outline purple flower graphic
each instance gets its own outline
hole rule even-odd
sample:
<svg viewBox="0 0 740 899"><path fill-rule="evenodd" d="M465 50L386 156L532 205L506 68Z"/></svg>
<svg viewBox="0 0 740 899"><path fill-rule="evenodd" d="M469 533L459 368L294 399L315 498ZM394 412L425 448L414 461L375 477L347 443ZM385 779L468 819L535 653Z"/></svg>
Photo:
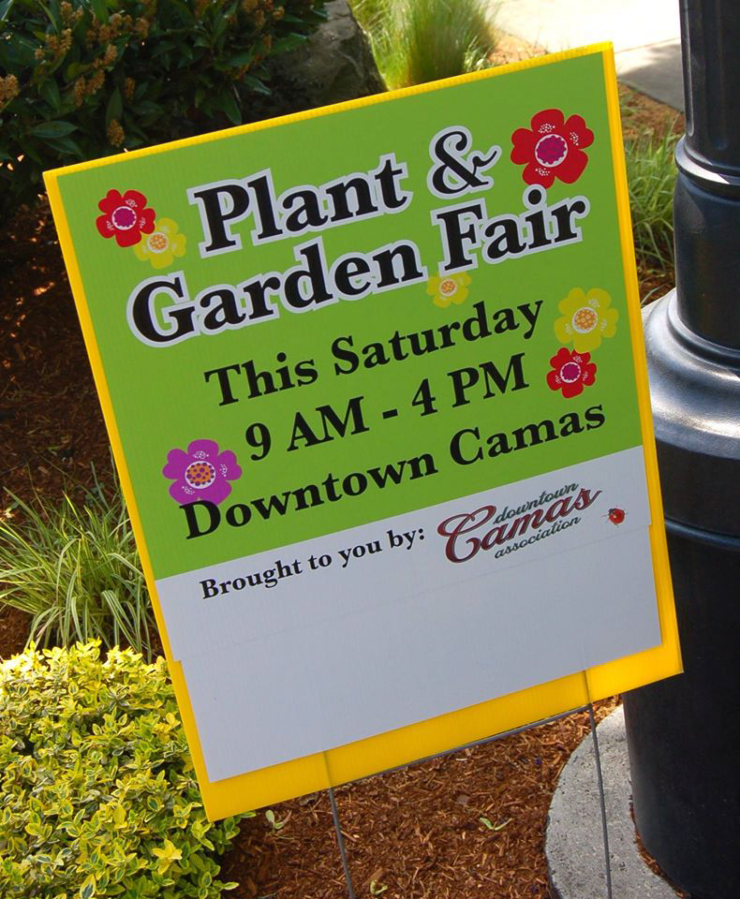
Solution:
<svg viewBox="0 0 740 899"><path fill-rule="evenodd" d="M220 504L231 492L232 488L229 482L242 476L242 470L233 451L227 450L220 453L217 442L207 439L197 439L189 444L187 451L177 448L170 450L167 456L167 463L161 472L165 477L174 481L169 488L170 495L180 504L186 504L200 500Z"/></svg>

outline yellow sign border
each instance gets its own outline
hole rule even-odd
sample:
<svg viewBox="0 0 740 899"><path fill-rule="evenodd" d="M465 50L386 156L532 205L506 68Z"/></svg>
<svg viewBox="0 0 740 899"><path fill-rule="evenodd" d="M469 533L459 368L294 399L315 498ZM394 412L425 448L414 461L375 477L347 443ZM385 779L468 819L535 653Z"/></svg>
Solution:
<svg viewBox="0 0 740 899"><path fill-rule="evenodd" d="M480 72L361 99L91 161L44 173L45 181L93 373L170 672L208 817L214 820L368 776L491 736L680 672L682 668L663 519L631 225L618 96L612 44L603 43L519 62ZM645 462L653 524L650 531L662 643L651 649L518 692L330 750L216 782L209 780L181 664L173 661L149 556L90 314L59 187L59 179L73 173L149 155L345 111L591 54L601 54L603 59L621 241Z"/></svg>

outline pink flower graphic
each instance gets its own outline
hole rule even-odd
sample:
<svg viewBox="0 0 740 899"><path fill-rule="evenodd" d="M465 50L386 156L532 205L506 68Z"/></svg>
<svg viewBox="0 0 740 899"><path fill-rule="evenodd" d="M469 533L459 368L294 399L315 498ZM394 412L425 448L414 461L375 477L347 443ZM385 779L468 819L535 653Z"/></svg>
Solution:
<svg viewBox="0 0 740 899"><path fill-rule="evenodd" d="M200 500L219 504L231 494L232 487L229 481L235 480L242 476L242 471L233 452L229 450L219 453L219 447L215 441L207 439L200 439L190 442L187 452L177 448L170 450L167 456L167 463L161 472L165 477L174 481L169 488L170 495L180 504L186 504Z"/></svg>
<svg viewBox="0 0 740 899"><path fill-rule="evenodd" d="M552 391L562 390L564 398L571 398L580 394L586 386L590 386L595 382L597 368L595 364L591 363L589 353L577 353L562 347L555 356L549 360L553 370L548 372L546 378L548 385Z"/></svg>
<svg viewBox="0 0 740 899"><path fill-rule="evenodd" d="M115 237L119 247L132 247L140 242L142 234L151 234L154 230L155 211L147 206L147 198L140 192L130 189L123 195L117 190L111 189L98 205L103 214L96 219L96 227L103 238Z"/></svg>
<svg viewBox="0 0 740 899"><path fill-rule="evenodd" d="M558 109L548 109L539 112L531 119L531 129L519 128L512 135L513 148L510 159L516 164L526 166L521 177L528 184L537 184L549 189L556 177L567 184L574 183L581 175L588 161L588 155L582 151L593 143L594 135L586 126L584 119L579 115L572 115L565 121L563 112Z"/></svg>

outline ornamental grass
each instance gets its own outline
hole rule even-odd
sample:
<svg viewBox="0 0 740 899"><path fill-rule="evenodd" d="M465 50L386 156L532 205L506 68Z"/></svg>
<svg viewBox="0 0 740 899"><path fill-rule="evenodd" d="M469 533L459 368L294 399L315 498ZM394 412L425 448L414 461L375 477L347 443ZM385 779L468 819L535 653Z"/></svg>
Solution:
<svg viewBox="0 0 740 899"><path fill-rule="evenodd" d="M353 9L358 19L369 35L377 64L388 86L394 89L459 75L484 67L496 46L496 37L489 5L485 0L354 0Z"/></svg>
<svg viewBox="0 0 740 899"><path fill-rule="evenodd" d="M13 504L0 521L0 601L32 616L29 640L44 646L57 645L66 646L96 638L107 648L122 645L130 646L150 660L155 629L150 600L140 565L129 518L117 484L108 496L97 482L94 489L87 491L80 502L65 494L60 504L38 494L32 505L12 496Z"/></svg>

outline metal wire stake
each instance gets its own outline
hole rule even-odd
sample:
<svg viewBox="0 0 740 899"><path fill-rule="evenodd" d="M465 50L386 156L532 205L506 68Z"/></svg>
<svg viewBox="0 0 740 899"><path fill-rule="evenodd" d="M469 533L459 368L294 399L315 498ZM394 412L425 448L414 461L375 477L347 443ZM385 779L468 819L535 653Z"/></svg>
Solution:
<svg viewBox="0 0 740 899"><path fill-rule="evenodd" d="M349 899L356 899L346 853L343 835L342 835L337 806L333 788L329 787L329 794L332 811L338 846L343 868L348 890Z"/></svg>
<svg viewBox="0 0 740 899"><path fill-rule="evenodd" d="M591 728L591 733L594 746L598 787L600 799L603 841L605 857L605 866L607 893L608 899L613 899L610 852L609 845L605 797L601 761L593 705L589 702L588 706Z"/></svg>

